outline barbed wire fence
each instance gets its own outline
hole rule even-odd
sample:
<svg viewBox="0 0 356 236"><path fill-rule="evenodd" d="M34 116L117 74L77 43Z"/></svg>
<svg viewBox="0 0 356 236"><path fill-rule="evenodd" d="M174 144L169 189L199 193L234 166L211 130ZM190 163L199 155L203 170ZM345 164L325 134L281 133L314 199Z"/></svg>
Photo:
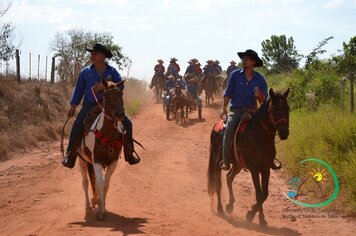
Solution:
<svg viewBox="0 0 356 236"><path fill-rule="evenodd" d="M53 55L49 54L43 55L45 54L40 54L28 51L16 50L13 58L9 61L0 63L0 75L7 77L10 75L15 75L19 81L22 80L43 80L52 82L56 79L58 79L58 75L55 71L55 64L54 66L55 60Z"/></svg>

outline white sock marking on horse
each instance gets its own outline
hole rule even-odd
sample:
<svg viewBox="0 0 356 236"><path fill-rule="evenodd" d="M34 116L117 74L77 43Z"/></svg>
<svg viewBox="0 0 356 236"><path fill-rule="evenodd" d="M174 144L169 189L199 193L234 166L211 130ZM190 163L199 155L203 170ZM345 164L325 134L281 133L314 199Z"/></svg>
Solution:
<svg viewBox="0 0 356 236"><path fill-rule="evenodd" d="M89 184L88 179L87 167L87 163L86 162L79 158L79 162L80 170L82 177L82 184L83 190L85 194L85 206L87 210L90 206L89 196L88 191Z"/></svg>

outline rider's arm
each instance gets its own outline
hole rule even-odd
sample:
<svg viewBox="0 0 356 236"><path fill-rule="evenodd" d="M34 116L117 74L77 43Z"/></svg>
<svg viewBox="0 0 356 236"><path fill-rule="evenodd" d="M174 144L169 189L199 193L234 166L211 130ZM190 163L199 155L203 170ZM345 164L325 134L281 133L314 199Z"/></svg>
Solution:
<svg viewBox="0 0 356 236"><path fill-rule="evenodd" d="M73 106L75 106L79 105L84 95L85 89L85 82L84 71L81 71L81 72L77 80L77 82L71 98L70 104Z"/></svg>

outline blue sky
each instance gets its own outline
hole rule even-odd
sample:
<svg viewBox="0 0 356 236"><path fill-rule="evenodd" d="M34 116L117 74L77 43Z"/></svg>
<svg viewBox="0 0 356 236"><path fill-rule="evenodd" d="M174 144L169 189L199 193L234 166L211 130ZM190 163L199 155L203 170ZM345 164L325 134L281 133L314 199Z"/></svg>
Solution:
<svg viewBox="0 0 356 236"><path fill-rule="evenodd" d="M111 33L114 37L115 41L123 47L124 53L132 59L133 63L130 72L130 76L148 80L152 75L152 71L157 59L162 58L166 65L170 57L176 56L181 67L185 70L188 59L195 57L204 62L208 59L219 59L224 68L228 67L228 62L232 59L238 60L236 52L251 48L261 54L261 42L274 34L278 35L285 34L294 38L296 46L300 54L307 54L323 39L330 36L335 36L325 48L328 52L324 55L337 54L342 47L342 42L347 41L356 34L356 0L252 0L248 1L236 0L184 0L178 1L168 0L41 0L14 0L10 10L0 21L11 21L16 27L16 33L22 37L23 41L20 48L23 55L27 58L28 52L35 54L50 55L49 44L56 32L76 28L91 31ZM0 0L6 3L10 0ZM126 70L121 73L126 74Z"/></svg>

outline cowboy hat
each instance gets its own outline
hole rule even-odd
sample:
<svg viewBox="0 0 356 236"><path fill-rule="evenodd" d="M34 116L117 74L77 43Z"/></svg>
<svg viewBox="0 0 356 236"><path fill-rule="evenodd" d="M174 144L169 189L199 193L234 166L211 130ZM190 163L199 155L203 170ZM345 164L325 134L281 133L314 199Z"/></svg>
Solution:
<svg viewBox="0 0 356 236"><path fill-rule="evenodd" d="M112 52L103 45L99 43L95 43L97 44L94 44L92 48L86 48L86 51L91 52L97 52L102 53L104 54L106 58L112 58L113 56Z"/></svg>
<svg viewBox="0 0 356 236"><path fill-rule="evenodd" d="M157 62L161 62L163 63L165 62L161 59L158 59Z"/></svg>
<svg viewBox="0 0 356 236"><path fill-rule="evenodd" d="M199 59L194 58L190 60L196 63L200 62L197 60Z"/></svg>
<svg viewBox="0 0 356 236"><path fill-rule="evenodd" d="M220 64L220 61L219 60L215 60L214 63L216 64Z"/></svg>
<svg viewBox="0 0 356 236"><path fill-rule="evenodd" d="M172 61L177 61L179 60L174 57L169 59Z"/></svg>
<svg viewBox="0 0 356 236"><path fill-rule="evenodd" d="M246 56L249 56L251 59L256 61L255 65L253 66L258 67L264 66L263 65L263 61L261 60L256 52L250 49L248 49L244 52L239 52L237 53L240 58L241 59Z"/></svg>
<svg viewBox="0 0 356 236"><path fill-rule="evenodd" d="M214 61L212 60L207 60L206 63L214 63Z"/></svg>
<svg viewBox="0 0 356 236"><path fill-rule="evenodd" d="M230 62L231 64L235 64L237 63L233 60L231 60Z"/></svg>

